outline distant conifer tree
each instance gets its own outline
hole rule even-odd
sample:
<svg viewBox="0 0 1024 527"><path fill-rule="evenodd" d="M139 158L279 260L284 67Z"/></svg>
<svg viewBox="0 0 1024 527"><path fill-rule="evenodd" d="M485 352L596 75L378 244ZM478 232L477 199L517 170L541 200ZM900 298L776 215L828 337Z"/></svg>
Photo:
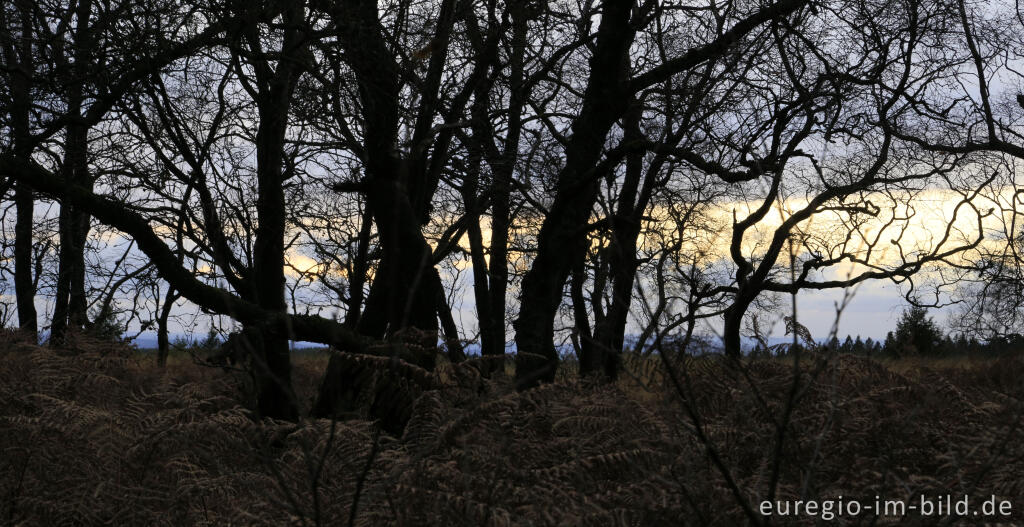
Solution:
<svg viewBox="0 0 1024 527"><path fill-rule="evenodd" d="M898 354L935 355L941 353L944 347L945 336L933 319L927 316L927 309L919 306L912 306L911 308L903 312L895 330L896 345Z"/></svg>

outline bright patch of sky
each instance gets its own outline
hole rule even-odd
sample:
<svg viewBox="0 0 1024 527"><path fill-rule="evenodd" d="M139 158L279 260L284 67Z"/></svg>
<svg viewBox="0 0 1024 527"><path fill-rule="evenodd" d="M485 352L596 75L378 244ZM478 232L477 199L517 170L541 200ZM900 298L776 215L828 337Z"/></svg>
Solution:
<svg viewBox="0 0 1024 527"><path fill-rule="evenodd" d="M978 220L974 210L963 206L956 210L962 196L949 191L929 190L917 194L911 204L914 214L912 218L887 227L880 238L879 249L870 255L870 262L880 265L893 265L899 261L901 247L905 256L913 251L933 249L956 213L951 244L962 243L977 236ZM906 288L888 281L874 280L859 285L842 313L839 324L839 336L849 334L878 339L893 329L901 311L906 305L903 299ZM454 285L454 292L449 297L456 320L461 322L466 335L475 335L476 329L470 259L453 258L441 274L447 283ZM800 321L817 337L826 338L836 319L836 303L843 299L844 290L802 291L798 296L798 313ZM734 209L741 219L755 203L723 203L710 213L713 228L701 242L710 258L728 261L728 245ZM982 244L994 248L1002 241L991 235L1000 233L1008 216L997 213L1010 207L1014 199L1012 190L1008 188L994 191L974 201L982 215L994 208L997 212L984 217L982 223L988 237ZM794 199L773 208L764 221L745 238L742 248L745 255L758 255L774 229L793 211L805 206L807 201ZM296 248L286 254L286 272L291 280L317 278L326 268L323 263ZM820 238L817 243L824 248L829 242L828 235L839 231L844 218L840 213L826 212L801 226L804 232ZM882 200L876 200L883 207L879 218L862 226L862 236L868 239L877 237L882 226L895 212L903 216L909 209L904 205L888 211ZM180 318L171 328L172 333L206 333L210 316ZM110 249L101 258L116 259L124 249L124 238L107 229L97 234L97 241ZM781 313L761 319L762 327L775 335L782 335ZM842 278L845 274L863 269L844 264L818 278ZM942 324L952 310L947 308L932 314ZM208 264L199 263L199 274L207 274L212 271ZM899 247L890 243L905 225ZM13 304L10 286L0 300ZM516 291L510 291L509 305L515 306ZM334 265L328 272L339 278L340 269ZM482 238L489 239L490 234L485 223ZM40 298L40 313L46 313L47 307ZM121 305L130 306L128 299L117 298ZM463 237L459 244L468 250L468 241ZM331 316L334 310L321 310L322 315ZM667 230L674 227L669 220L663 224ZM706 330L714 332L716 323L712 322ZM788 296L782 310L788 312ZM147 303L135 307L152 309ZM190 308L184 307L178 311L185 312ZM641 245L650 241L641 239Z"/></svg>

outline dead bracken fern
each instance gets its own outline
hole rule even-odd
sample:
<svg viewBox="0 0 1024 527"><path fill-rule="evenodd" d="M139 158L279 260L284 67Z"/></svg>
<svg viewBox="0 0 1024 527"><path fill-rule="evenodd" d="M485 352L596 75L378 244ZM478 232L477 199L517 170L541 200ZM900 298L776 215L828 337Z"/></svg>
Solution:
<svg viewBox="0 0 1024 527"><path fill-rule="evenodd" d="M774 425L793 379L793 370L785 361L767 360L745 363L745 374L718 358L690 358L676 365L687 381L684 400L664 385L666 374L648 365L643 391L629 380L613 385L565 381L517 394L506 379L484 380L472 365L442 364L434 374L396 373L416 395L402 438L389 436L368 419L259 422L237 400L237 383L230 374L179 380L153 371L130 350L88 344L72 351L58 351L15 342L2 342L0 356L0 523L15 525L329 525L583 525L735 525L747 522L728 480L708 458L710 448L720 457L733 483L751 504L766 498L772 465ZM1024 445L1014 439L1019 432L1024 364L1015 358L955 371L918 370L897 375L873 360L845 356L821 359L808 353L809 365L825 359L822 375L800 374L801 397L788 425L790 439L782 450L776 499L906 497L926 494L996 495L1023 505ZM386 360L370 360L360 364L385 371L396 366ZM774 524L813 524L813 518L777 518ZM684 409L696 410L705 444ZM883 518L881 524L907 523L908 518Z"/></svg>

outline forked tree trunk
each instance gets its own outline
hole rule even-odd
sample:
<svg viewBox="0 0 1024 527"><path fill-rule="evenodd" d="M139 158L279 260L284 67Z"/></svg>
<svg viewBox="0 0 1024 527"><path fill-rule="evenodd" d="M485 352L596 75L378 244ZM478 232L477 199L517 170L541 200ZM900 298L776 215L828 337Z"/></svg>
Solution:
<svg viewBox="0 0 1024 527"><path fill-rule="evenodd" d="M516 383L519 390L554 380L559 360L554 344L554 319L562 298L562 291L572 267L586 255L586 228L600 186L593 171L600 157L608 132L628 107L628 53L635 32L629 24L632 3L622 0L607 1L598 31L596 48L590 63L590 74L580 113L572 127L572 136L566 149L566 161L558 179L556 195L538 235L536 258L522 281L521 308L519 317L515 324L518 350L516 360Z"/></svg>
<svg viewBox="0 0 1024 527"><path fill-rule="evenodd" d="M50 342L57 346L63 343L69 326L80 330L88 323L86 310L84 245L89 233L90 214L62 202L59 220L59 236L60 240L58 272L53 320L51 326ZM89 127L81 122L85 92L84 80L91 65L91 29L89 23L92 11L92 1L84 0L77 5L75 16L77 25L75 30L72 74L67 93L67 112L71 119L67 126L64 147L64 170L68 181L88 189L92 189L93 179L89 173L88 150L88 137Z"/></svg>
<svg viewBox="0 0 1024 527"><path fill-rule="evenodd" d="M643 174L643 151L638 149L627 155L625 175L614 215L609 219L611 240L606 252L607 267L612 289L611 303L603 317L596 321L593 338L586 351L589 356L580 360L580 373L585 375L601 372L607 380L615 380L618 375L634 281L638 264L636 254L642 216L650 198L650 185L657 168L657 162L648 173L642 189L641 182ZM642 106L635 100L632 107L625 117L623 142L628 145L643 138L639 127L642 114Z"/></svg>
<svg viewBox="0 0 1024 527"><path fill-rule="evenodd" d="M490 191L491 212L490 239L488 245L491 257L484 263L482 234L470 233L480 237L479 256L481 275L476 282L486 284L485 293L477 299L480 324L482 356L495 358L482 364L481 373L486 376L504 368L504 362L496 359L506 353L506 325L508 277L508 250L511 220L511 189L521 142L523 108L527 95L523 83L529 19L524 3L516 3L509 6L512 21L511 44L511 54L509 60L509 84L512 88L509 95L507 132L503 151L498 152L494 145L493 128L478 131L479 135L489 141L489 147L493 149L489 162L493 179ZM474 105L474 122L487 123L487 110L488 93L481 88L477 96L480 103ZM479 265L474 259L474 273ZM470 228L479 230L479 223Z"/></svg>
<svg viewBox="0 0 1024 527"><path fill-rule="evenodd" d="M292 94L304 67L303 57L307 46L302 28L304 10L301 5L294 4L284 8L282 16L286 27L275 67L263 62L255 66L258 91L256 98L259 120L256 137L257 184L258 196L256 205L258 221L253 249L252 283L248 284L258 305L270 313L286 314L284 259L284 242L287 206L284 193L285 175L283 168L285 156L284 143ZM298 403L292 386L289 335L281 331L260 325L243 326L243 345L248 345L253 360L258 412L260 416L293 421L298 420ZM263 57L256 57L255 61L264 61Z"/></svg>
<svg viewBox="0 0 1024 527"><path fill-rule="evenodd" d="M441 293L439 280L433 266L431 249L422 234L420 220L429 214L429 205L435 184L426 176L427 164L422 157L404 159L395 150L398 134L398 67L384 39L376 2L364 0L337 4L332 15L339 23L341 42L347 53L346 59L359 80L359 94L363 105L367 200L377 229L381 259L366 301L366 307L359 317L358 331L367 337L400 341L407 345L399 358L428 369L433 368L438 335L438 300ZM381 393L363 394L362 373L340 357L335 356L330 359L312 414L319 417L336 417L352 414L357 399L372 398L374 411L388 429L397 432L405 425L398 408L393 408L395 401L377 404ZM427 107L422 117L428 123L434 112ZM432 99L429 93L423 103L430 107ZM446 49L446 42L438 41L438 48ZM427 80L437 72L431 66ZM448 13L454 3L444 2Z"/></svg>
<svg viewBox="0 0 1024 527"><path fill-rule="evenodd" d="M90 228L90 215L71 206L62 204L59 217L59 253L58 272L53 319L51 327L50 341L56 345L63 344L68 328L81 329L87 324L85 281L85 245ZM87 150L87 129L83 126L75 124L69 126L65 146L65 169L68 179L78 185L87 188L92 188L92 179L88 171ZM75 106L80 107L80 98Z"/></svg>

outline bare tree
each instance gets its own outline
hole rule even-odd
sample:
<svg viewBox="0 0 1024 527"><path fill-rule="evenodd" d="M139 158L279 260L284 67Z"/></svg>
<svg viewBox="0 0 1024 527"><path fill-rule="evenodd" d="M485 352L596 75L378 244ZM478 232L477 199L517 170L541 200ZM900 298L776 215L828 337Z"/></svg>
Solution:
<svg viewBox="0 0 1024 527"><path fill-rule="evenodd" d="M730 2L683 6L655 1L544 5L533 2L431 2L348 0L332 3L190 6L126 1L117 3L13 4L3 9L4 125L12 138L0 154L0 174L14 183L17 214L14 250L19 312L26 324L41 261L32 251L33 197L60 201L59 267L53 286L55 343L69 326L88 327L90 306L109 312L121 301L150 310L165 352L175 301L240 322L256 370L258 413L267 417L297 419L288 340L307 340L336 346L312 412L327 417L345 414L360 384L351 353L385 354L430 371L436 363L439 336L453 361L463 360L462 341L473 332L457 325L455 265L469 266L482 353L493 358L505 355L508 319L515 318L516 384L522 390L555 379L561 339L575 339L582 374L615 379L624 347L647 351L679 329L689 341L699 320L719 320L729 356L740 357L742 329L750 309L778 294L851 286L875 278L909 283L928 266L953 265L981 243L987 212L978 202L1002 156L1020 156L1015 114L992 101L988 71L1013 69L995 50L1007 42L1000 27L978 31L979 15L962 6L907 0L895 4L873 0ZM952 207L931 239L912 240L920 195L940 191ZM95 221L121 232L133 249L97 264L89 251ZM145 294L124 294L135 283L144 284ZM518 308L508 308L510 293L518 292Z"/></svg>

